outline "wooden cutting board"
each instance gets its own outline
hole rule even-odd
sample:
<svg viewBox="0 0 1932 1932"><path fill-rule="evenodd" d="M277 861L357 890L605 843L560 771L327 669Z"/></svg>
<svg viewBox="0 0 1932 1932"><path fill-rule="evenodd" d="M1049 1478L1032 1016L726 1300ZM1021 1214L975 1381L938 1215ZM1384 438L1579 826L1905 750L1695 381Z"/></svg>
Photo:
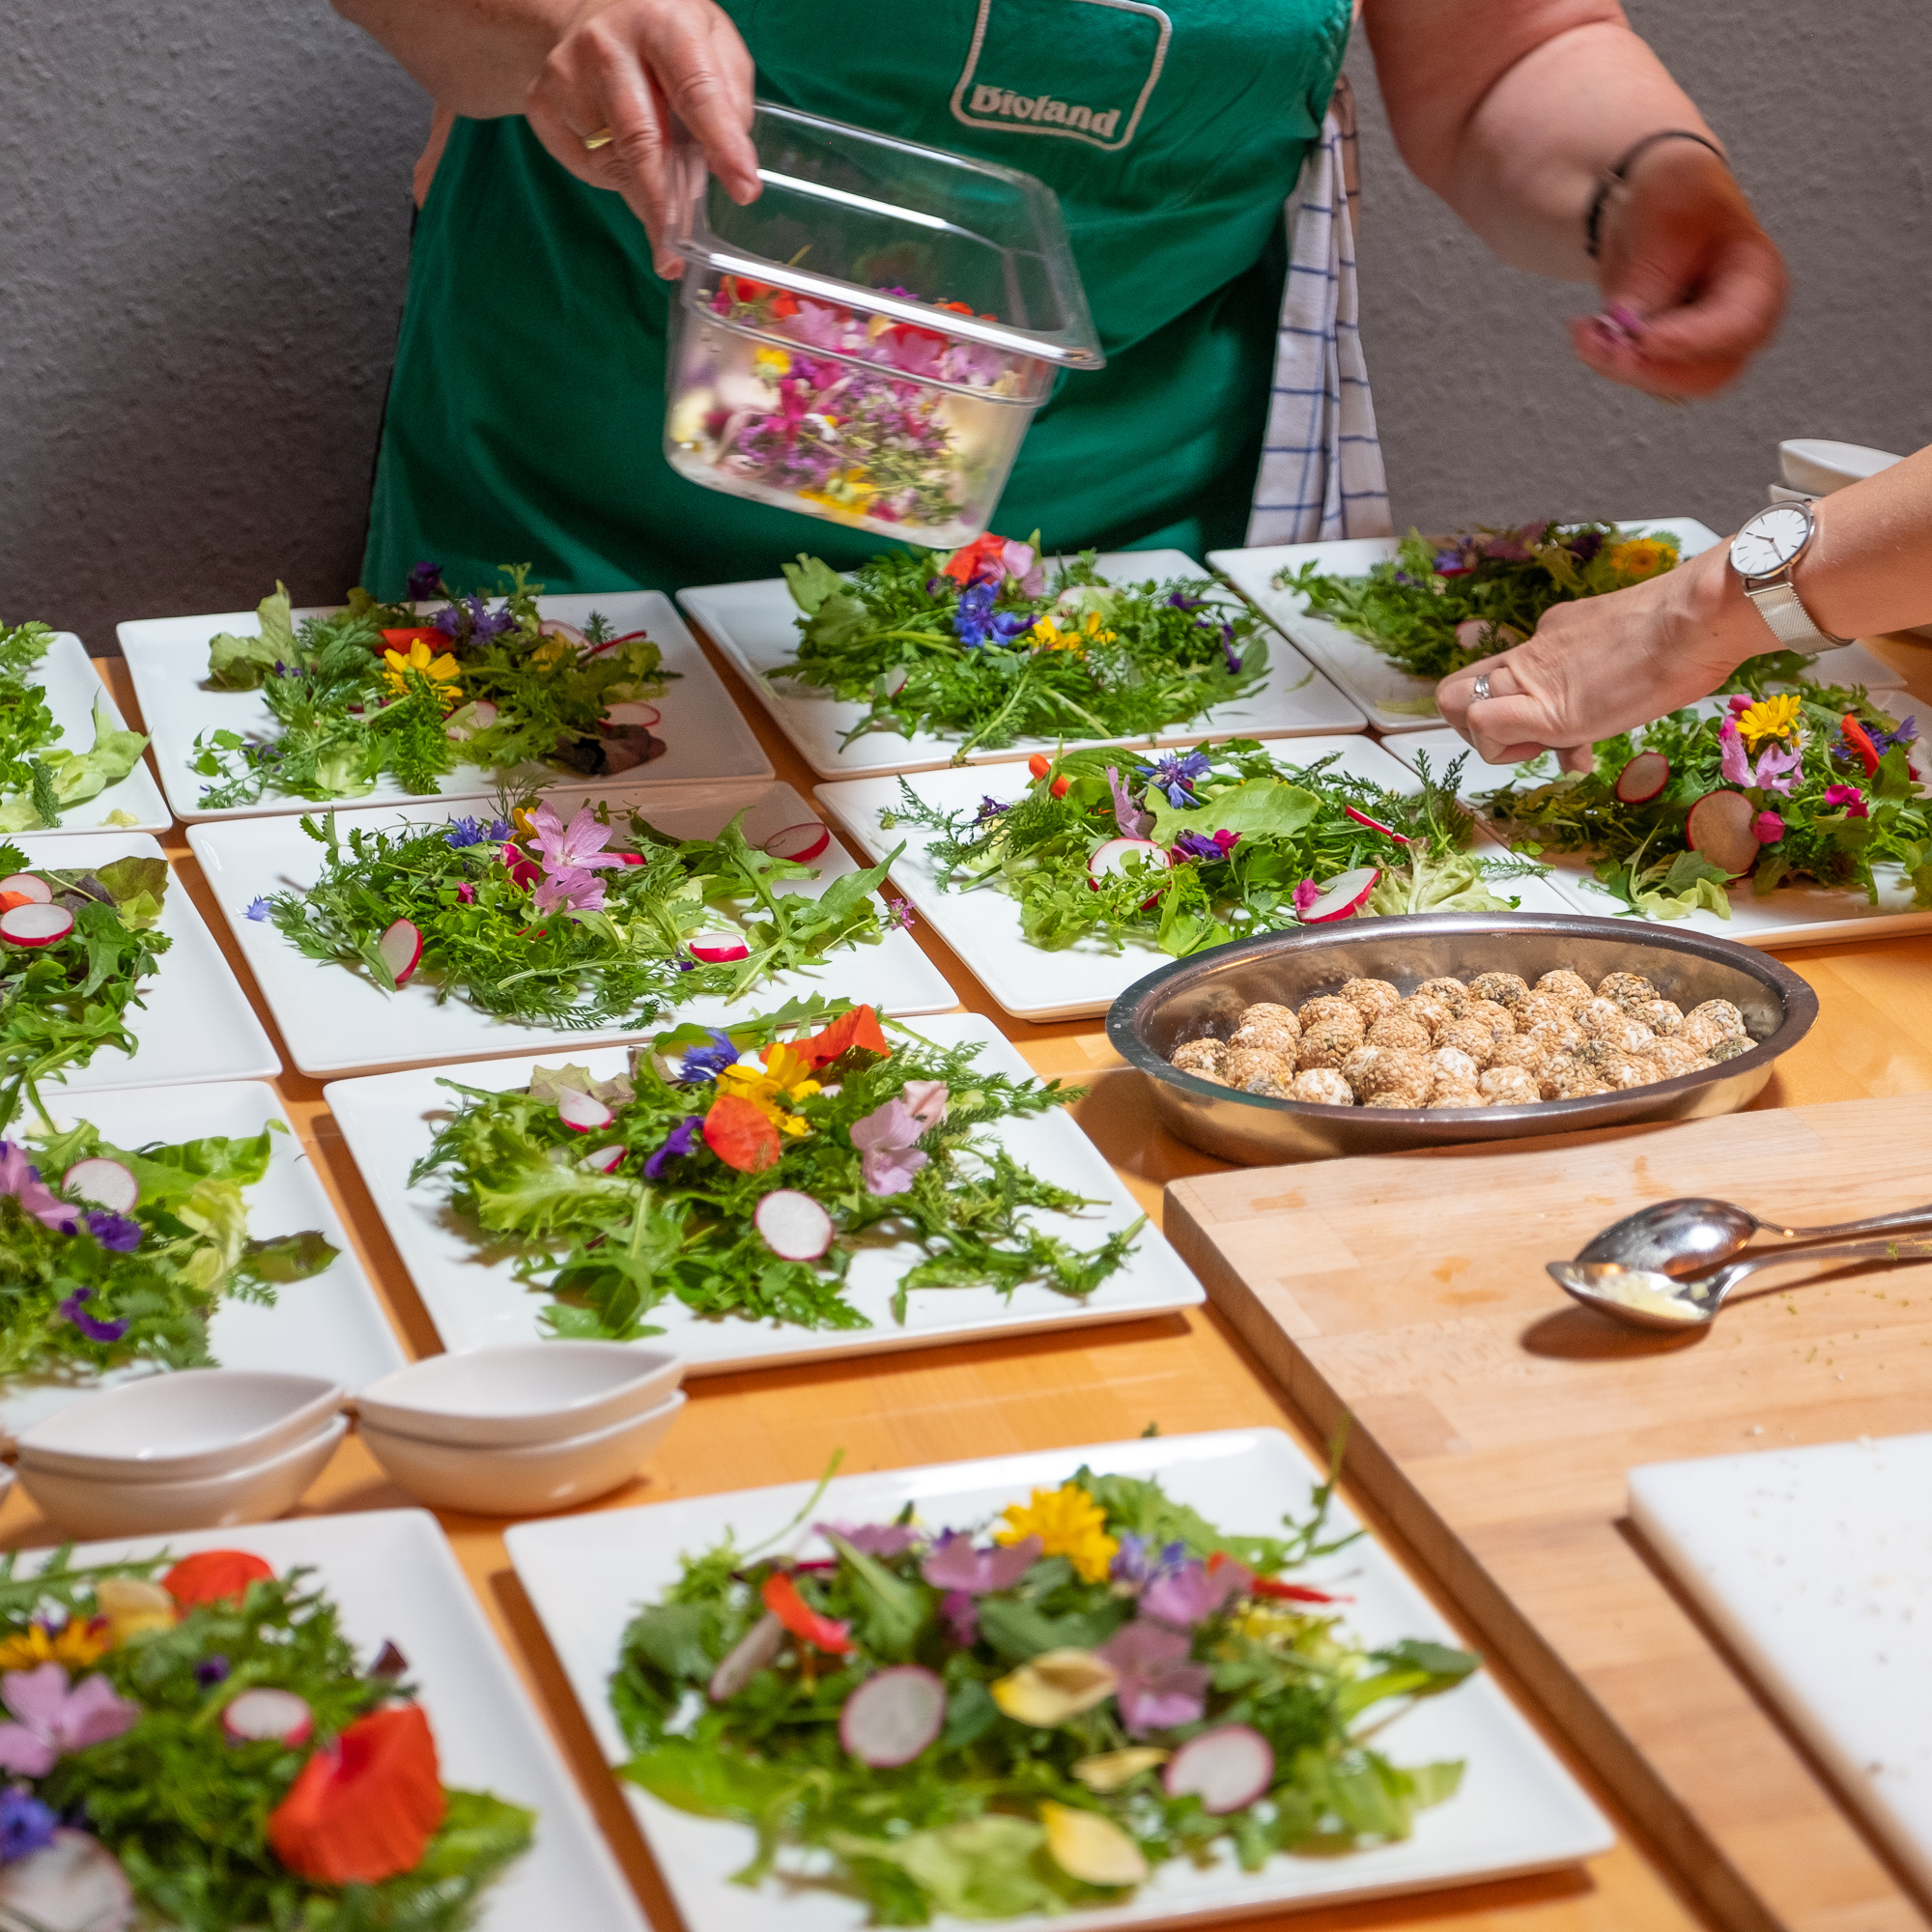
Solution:
<svg viewBox="0 0 1932 1932"><path fill-rule="evenodd" d="M1932 1094L1736 1115L1674 1126L1203 1176L1168 1187L1165 1230L1223 1311L1319 1429L1352 1418L1347 1464L1638 1818L1719 1923L1751 1931L1882 1932L1932 1924L1932 1903L1916 1895L1628 1521L1626 1473L1635 1464L1923 1431L1932 1426L1932 1264L1821 1278L1797 1268L1762 1279L1820 1284L1734 1304L1711 1330L1686 1338L1624 1329L1568 1301L1543 1271L1626 1211L1678 1194L1713 1194L1802 1223L1822 1224L1932 1201Z"/></svg>

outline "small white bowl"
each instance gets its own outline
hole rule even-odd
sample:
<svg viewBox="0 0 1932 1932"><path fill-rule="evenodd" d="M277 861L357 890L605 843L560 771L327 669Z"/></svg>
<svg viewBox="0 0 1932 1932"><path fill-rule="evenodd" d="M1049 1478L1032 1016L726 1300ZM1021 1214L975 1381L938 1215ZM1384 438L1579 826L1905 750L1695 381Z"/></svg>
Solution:
<svg viewBox="0 0 1932 1932"><path fill-rule="evenodd" d="M264 1461L197 1479L171 1481L102 1480L23 1465L18 1470L20 1484L47 1518L80 1539L219 1527L271 1520L292 1507L328 1461L348 1428L348 1417L337 1413L318 1431Z"/></svg>
<svg viewBox="0 0 1932 1932"><path fill-rule="evenodd" d="M217 1369L166 1372L100 1391L70 1406L20 1433L16 1446L23 1468L100 1481L130 1483L188 1481L266 1463L285 1448L313 1435L344 1401L344 1386L326 1378L293 1373Z"/></svg>
<svg viewBox="0 0 1932 1932"><path fill-rule="evenodd" d="M371 1426L365 1415L359 1432L372 1456L397 1484L430 1506L497 1517L546 1514L603 1494L628 1481L669 1429L688 1399L680 1389L659 1406L589 1434L540 1443L498 1447L435 1442Z"/></svg>
<svg viewBox="0 0 1932 1932"><path fill-rule="evenodd" d="M432 1356L388 1375L356 1394L355 1406L365 1427L434 1442L497 1447L552 1442L594 1433L665 1403L681 1383L685 1363L669 1351L598 1340L561 1340L509 1345Z"/></svg>

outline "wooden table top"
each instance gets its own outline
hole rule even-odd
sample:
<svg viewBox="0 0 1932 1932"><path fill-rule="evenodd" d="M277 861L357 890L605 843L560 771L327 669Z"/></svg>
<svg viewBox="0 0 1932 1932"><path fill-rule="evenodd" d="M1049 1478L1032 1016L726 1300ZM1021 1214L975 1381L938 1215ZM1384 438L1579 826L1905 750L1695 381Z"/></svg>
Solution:
<svg viewBox="0 0 1932 1932"><path fill-rule="evenodd" d="M697 1379L682 1418L638 1482L589 1507L607 1509L814 1477L839 1447L848 1472L1133 1437L1154 1421L1165 1435L1241 1426L1279 1426L1315 1450L1317 1435L1212 1309L1205 1308L1152 1321ZM1671 1932L1705 1922L1671 1875L1513 1675L1506 1655L1489 1664L1619 1826L1613 1850L1572 1870L1379 1902L1257 1915L1242 1922L1284 1932L1430 1926L1451 1932ZM1821 1019L1755 1104L1765 1107L1932 1089L1932 939L1816 948L1789 960L1820 993ZM968 1009L992 1018L1040 1074L1076 1078L1091 1089L1075 1115L1150 1214L1158 1219L1167 1182L1227 1169L1158 1128L1141 1079L1114 1057L1097 1019L1032 1025L1002 1014L950 950L921 926L915 934ZM681 1924L505 1556L502 1520L445 1513L440 1518L454 1549L659 1932ZM440 1347L314 1082L292 1070L275 1083L293 1122L311 1151L398 1333L415 1355ZM298 1514L413 1507L375 1465L352 1432ZM809 796L815 780L726 660L704 639L706 650L781 778ZM286 1060L287 1055L178 827L162 842ZM1349 1499L1461 1629L1469 1625L1372 1500L1345 1482ZM0 1548L43 1545L59 1540L16 1486L0 1510ZM1932 691L1932 652L1904 639L1878 647L1914 672L1915 696ZM131 724L139 722L124 662L111 658L99 669Z"/></svg>

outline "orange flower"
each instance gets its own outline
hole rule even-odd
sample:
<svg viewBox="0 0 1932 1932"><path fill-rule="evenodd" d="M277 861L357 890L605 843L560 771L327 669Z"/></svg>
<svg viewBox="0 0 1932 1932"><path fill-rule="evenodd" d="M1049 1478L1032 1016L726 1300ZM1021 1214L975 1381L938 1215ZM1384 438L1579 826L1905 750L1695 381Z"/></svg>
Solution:
<svg viewBox="0 0 1932 1932"><path fill-rule="evenodd" d="M849 1051L862 1050L885 1056L891 1051L870 1005L863 1005L839 1017L816 1035L794 1043L794 1048L813 1069L829 1065Z"/></svg>
<svg viewBox="0 0 1932 1932"><path fill-rule="evenodd" d="M240 1601L252 1581L272 1579L275 1572L265 1560L252 1553L230 1549L201 1551L178 1562L161 1580L169 1595L185 1609L204 1604Z"/></svg>
<svg viewBox="0 0 1932 1932"><path fill-rule="evenodd" d="M730 1094L719 1094L705 1117L702 1131L705 1143L719 1158L739 1171L754 1174L774 1166L780 1158L781 1145L778 1127L751 1101Z"/></svg>
<svg viewBox="0 0 1932 1932"><path fill-rule="evenodd" d="M843 1655L853 1650L848 1624L814 1611L806 1603L789 1577L780 1570L769 1575L760 1592L764 1605L791 1634L830 1654Z"/></svg>
<svg viewBox="0 0 1932 1932"><path fill-rule="evenodd" d="M966 546L953 553L942 568L942 574L963 585L972 582L978 565L983 560L999 566L1001 577L1005 575L1003 555L1008 540L986 531Z"/></svg>
<svg viewBox="0 0 1932 1932"><path fill-rule="evenodd" d="M434 1741L426 1717L418 1706L407 1703L379 1710L352 1722L331 1745L314 1752L268 1821L267 1836L276 1859L295 1875L324 1885L376 1884L417 1867L447 1808Z"/></svg>

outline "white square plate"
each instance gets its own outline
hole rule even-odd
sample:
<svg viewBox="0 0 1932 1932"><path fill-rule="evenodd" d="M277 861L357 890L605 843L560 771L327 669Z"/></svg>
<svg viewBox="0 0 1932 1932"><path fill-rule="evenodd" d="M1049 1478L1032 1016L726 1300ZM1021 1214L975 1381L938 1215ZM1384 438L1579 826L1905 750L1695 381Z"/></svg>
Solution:
<svg viewBox="0 0 1932 1932"><path fill-rule="evenodd" d="M109 1046L96 1051L89 1065L70 1071L65 1080L42 1082L43 1095L122 1087L272 1078L283 1070L270 1041L178 874L172 872L157 929L174 943L159 960L155 979L140 989L141 1006L130 1008L127 1022L138 1044L134 1057ZM117 831L83 834L32 834L13 839L34 867L68 870L94 868L123 857L165 858L161 845L152 837Z"/></svg>
<svg viewBox="0 0 1932 1932"><path fill-rule="evenodd" d="M391 1640L408 1660L408 1678L432 1724L444 1784L486 1792L537 1812L533 1844L482 1896L476 1932L534 1932L534 1928L569 1928L569 1932L648 1932L646 1922L562 1760L497 1640L434 1518L424 1511L400 1510L316 1517L144 1539L80 1545L71 1554L76 1566L163 1554L178 1557L208 1548L238 1548L257 1554L280 1573L307 1564L340 1611L342 1630L366 1665ZM32 1551L23 1561L29 1572L45 1553Z"/></svg>
<svg viewBox="0 0 1932 1932"><path fill-rule="evenodd" d="M944 1344L974 1336L1017 1334L1144 1317L1199 1303L1200 1285L1157 1231L1149 1225L1125 1265L1083 1300L1030 1283L1006 1298L990 1287L921 1290L910 1294L905 1323L895 1321L890 1305L900 1275L921 1257L912 1245L864 1249L855 1256L846 1299L871 1320L869 1330L827 1330L696 1316L673 1297L652 1313L667 1334L651 1345L674 1349L694 1375ZM526 1085L535 1060L522 1058L331 1084L325 1094L384 1223L447 1349L457 1351L540 1338L537 1318L547 1299L515 1282L508 1255L495 1256L452 1215L440 1178L410 1188L409 1170L430 1146L434 1127L455 1111L457 1096L436 1083L439 1075L497 1092ZM1078 1215L1037 1214L1037 1224L1085 1248L1141 1218L1140 1208L1071 1117L1060 1110L1040 1118L1009 1122L995 1129L996 1140L1036 1172L1104 1204ZM1019 1080L1035 1077L1024 1060L985 1018L944 1013L914 1022L918 1034L945 1047L971 1040L983 1046L978 1065ZM572 1059L604 1079L624 1069L623 1049L543 1055L549 1065Z"/></svg>
<svg viewBox="0 0 1932 1932"><path fill-rule="evenodd" d="M940 891L930 851L931 836L909 827L881 831L878 815L898 806L901 796L897 778L876 778L815 788L826 813L876 859L903 840L907 851L893 867L893 881L1009 1014L1034 1021L1101 1014L1130 986L1169 959L1154 946L1136 937L1115 952L1091 939L1049 952L1022 938L1019 904L997 886ZM1305 765L1330 753L1340 753L1339 770L1404 793L1421 789L1414 773L1364 736L1299 741L1270 749L1283 767ZM1030 775L1025 763L1001 766L977 766L920 775L911 782L919 797L946 810L972 810L985 793L1009 802L1024 790ZM1495 890L1529 912L1571 911L1573 905L1543 879L1532 876L1500 883Z"/></svg>
<svg viewBox="0 0 1932 1932"><path fill-rule="evenodd" d="M115 725L126 729L126 723L77 635L57 632L45 656L29 676L40 681L49 712L63 733L54 749L85 753L95 741L94 707L99 701ZM63 810L61 827L34 836L54 836L99 829L156 833L165 832L173 821L148 762L153 753L146 753L130 773L94 797ZM117 810L129 814L129 822L110 826L108 817Z"/></svg>
<svg viewBox="0 0 1932 1932"><path fill-rule="evenodd" d="M611 1025L587 1032L522 1025L487 1014L458 997L438 1005L432 983L418 979L397 994L378 986L363 969L307 959L269 921L249 921L244 911L255 898L286 889L306 892L322 873L327 854L294 817L278 816L190 829L189 840L298 1066L317 1078L399 1065L645 1037L684 1020L715 1025L728 1015L746 1016L815 991L838 995L855 991L893 1013L944 1010L958 1004L952 990L907 932L889 929L878 945L842 949L814 971L781 974L729 1006L716 999L695 1000L643 1028ZM685 838L713 837L741 810L753 843L817 815L789 786L776 783L730 793L711 792L700 802L612 786L574 793L567 806L608 799L622 811L639 810L664 831ZM418 803L412 810L343 811L342 822L383 827L443 823L452 813ZM816 896L836 879L860 869L836 838L814 863L820 876L788 887Z"/></svg>
<svg viewBox="0 0 1932 1932"><path fill-rule="evenodd" d="M1386 733L1436 728L1443 723L1434 701L1435 682L1404 672L1369 640L1309 611L1302 593L1274 587L1276 574L1313 562L1337 575L1366 575L1371 565L1395 557L1400 543L1391 537L1212 552L1208 560L1248 597L1266 617L1368 712L1372 724ZM1863 647L1856 645L1828 653L1817 659L1817 681L1863 684L1874 690L1901 686L1905 677ZM1695 519L1661 518L1626 524L1625 531L1664 531L1678 535L1683 556L1692 556L1719 541L1717 534Z"/></svg>
<svg viewBox="0 0 1932 1932"><path fill-rule="evenodd" d="M1493 1683L1481 1672L1456 1690L1410 1707L1378 1742L1401 1763L1462 1759L1467 1767L1457 1797L1418 1814L1410 1839L1338 1857L1272 1857L1260 1872L1245 1875L1224 1849L1205 1868L1180 1858L1161 1866L1131 1903L1000 1921L1017 1932L1052 1925L1103 1932L1169 1926L1280 1908L1399 1892L1568 1864L1606 1850L1613 1841L1605 1820ZM602 1749L614 1767L629 1756L607 1699L629 1617L677 1578L680 1552L700 1552L732 1531L742 1548L781 1533L809 1499L812 1486L801 1483L512 1527L506 1538L511 1556ZM819 1520L889 1520L909 1503L927 1526L977 1527L1035 1487L1056 1487L1081 1465L1158 1479L1168 1492L1235 1533L1277 1534L1284 1512L1302 1515L1321 1473L1281 1432L1251 1430L1137 1440L848 1477L833 1482L814 1513ZM687 1815L628 1783L623 1788L687 1924L711 1932L858 1932L866 1918L863 1902L822 1889L735 1887L729 1876L753 1857L753 1834L746 1826ZM1455 1645L1459 1639L1387 1553L1366 1539L1296 1574L1350 1596L1349 1625L1374 1647L1410 1636ZM1329 1523L1340 1532L1358 1526L1337 1500Z"/></svg>
<svg viewBox="0 0 1932 1932"><path fill-rule="evenodd" d="M843 736L864 716L867 707L787 680L774 682L768 673L796 655L798 609L783 579L693 588L678 592L679 600L732 661L817 776L836 779L946 767L953 762L957 738L927 731L906 736L873 731L840 749ZM1362 712L1293 648L1270 637L1266 680L1247 696L1145 739L1079 742L1142 742L1173 747L1229 735L1270 737L1362 730ZM1113 582L1202 577L1202 567L1179 551L1102 554L1095 561L1101 575ZM969 763L995 762L1054 747L1052 740L1026 738L1009 747L968 753Z"/></svg>
<svg viewBox="0 0 1932 1932"><path fill-rule="evenodd" d="M642 628L662 647L664 669L679 674L656 702L663 721L653 731L668 746L665 755L628 774L580 777L541 765L512 778L562 792L770 779L773 767L669 600L658 592L614 591L601 594L543 597L537 606L544 616L581 626L600 611L620 634ZM167 797L177 818L190 822L297 813L327 809L323 804L271 792L253 805L208 810L199 802L210 781L191 768L196 737L224 727L247 737L272 734L275 723L259 692L224 692L207 688L208 645L218 632L259 636L258 616L252 611L124 622L117 627ZM436 796L450 799L489 797L497 789L497 777L465 763L444 777ZM366 797L335 802L346 807L421 803L385 775ZM328 612L309 608L294 612L296 620Z"/></svg>
<svg viewBox="0 0 1932 1932"><path fill-rule="evenodd" d="M1672 924L1753 947L1786 946L1901 934L1932 929L1932 909L1915 905L1913 888L1896 865L1875 866L1880 902L1871 904L1862 892L1805 883L1781 886L1764 897L1755 896L1748 879L1728 889L1731 916L1727 920L1700 907ZM1485 763L1452 729L1392 739L1390 749L1406 759L1422 752L1438 771L1457 753L1469 753L1459 788L1463 800L1510 782L1520 768ZM1634 916L1591 878L1592 861L1582 854L1547 852L1540 861L1550 867L1550 883L1565 902L1563 908L1600 917ZM1540 767L1541 778L1554 777L1554 759Z"/></svg>
<svg viewBox="0 0 1932 1932"><path fill-rule="evenodd" d="M308 1151L292 1131L271 1136L269 1169L260 1182L246 1190L250 1237L266 1239L314 1229L340 1252L327 1268L307 1280L279 1286L272 1306L230 1298L220 1303L210 1323L210 1349L221 1367L312 1374L336 1379L352 1392L404 1365L405 1356L330 1204ZM272 1088L257 1082L175 1088L162 1094L152 1089L106 1090L83 1096L47 1095L48 1109L56 1128L86 1120L116 1146L136 1150L155 1142L178 1143L210 1136L253 1137L271 1120L290 1126ZM91 1378L13 1376L0 1380L0 1432L10 1436L95 1390L167 1372L145 1361Z"/></svg>

